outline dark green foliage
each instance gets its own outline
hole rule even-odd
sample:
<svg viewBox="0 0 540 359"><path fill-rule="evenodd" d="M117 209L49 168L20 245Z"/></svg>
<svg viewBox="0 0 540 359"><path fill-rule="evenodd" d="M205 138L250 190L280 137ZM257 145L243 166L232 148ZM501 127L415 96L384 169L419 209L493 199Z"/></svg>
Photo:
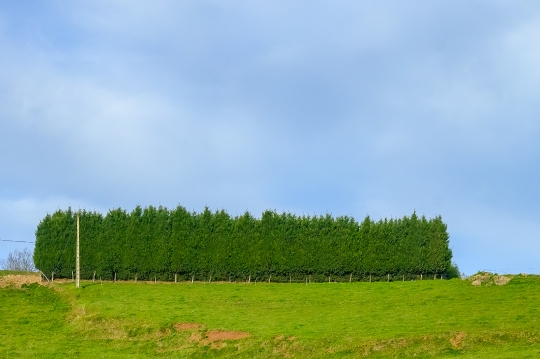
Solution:
<svg viewBox="0 0 540 359"><path fill-rule="evenodd" d="M121 209L112 209L105 217L98 213L82 211L80 216L81 236L81 277L89 279L94 276L109 280L115 278L123 280L174 280L175 273L180 280L199 280L268 281L313 281L406 280L452 273L451 253L446 225L439 216L429 220L414 213L409 217L374 222L368 215L361 224L350 217L314 216L297 216L293 214L265 211L259 220L248 212L233 218L224 210L213 212L206 207L202 213L190 212L180 206L173 210L151 207L143 209L138 205L130 214ZM54 272L56 277L71 277L75 264L76 214L70 209L46 216L38 226L36 233L35 265L46 274Z"/></svg>
<svg viewBox="0 0 540 359"><path fill-rule="evenodd" d="M451 263L451 264L445 272L446 273L444 273L447 279L461 278L461 274L459 270L458 265L454 262Z"/></svg>

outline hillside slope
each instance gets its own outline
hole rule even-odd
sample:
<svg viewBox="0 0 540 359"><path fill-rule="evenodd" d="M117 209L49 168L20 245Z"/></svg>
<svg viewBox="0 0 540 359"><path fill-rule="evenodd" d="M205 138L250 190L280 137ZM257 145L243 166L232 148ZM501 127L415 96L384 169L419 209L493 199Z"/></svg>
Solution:
<svg viewBox="0 0 540 359"><path fill-rule="evenodd" d="M540 314L536 304L540 301L540 279L532 277L517 277L504 286L472 286L470 281L451 280L378 283L256 284L233 283L193 283L163 284L123 282L113 283L83 282L83 288L76 290L72 283L56 284L50 288L31 285L21 289L13 288L0 288L0 320L0 357L51 357L68 354L83 358L96 356L125 358L148 357L222 357L269 358L292 357L296 358L329 357L405 358L409 357L432 358L460 357L467 358L534 358L540 356Z"/></svg>

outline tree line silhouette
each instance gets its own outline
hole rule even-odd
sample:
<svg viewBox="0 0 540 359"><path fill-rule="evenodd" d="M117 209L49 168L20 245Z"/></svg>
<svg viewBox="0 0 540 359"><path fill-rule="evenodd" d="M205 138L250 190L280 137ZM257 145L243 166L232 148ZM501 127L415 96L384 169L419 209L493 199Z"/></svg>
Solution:
<svg viewBox="0 0 540 359"><path fill-rule="evenodd" d="M439 277L450 269L452 254L446 225L440 216L429 219L415 214L396 219L374 221L368 216L360 223L348 216L334 217L329 214L318 216L303 216L266 210L259 219L246 212L242 215L233 217L223 210L213 212L206 207L203 212L191 212L180 206L172 210L162 207L136 207L131 213L120 208L111 210L104 216L100 213L84 210L80 212L80 239L81 279L95 278L129 280L166 280L267 281L363 281L398 280ZM47 274L54 272L55 277L71 277L75 264L76 212L69 208L46 216L37 226L34 259L36 267Z"/></svg>

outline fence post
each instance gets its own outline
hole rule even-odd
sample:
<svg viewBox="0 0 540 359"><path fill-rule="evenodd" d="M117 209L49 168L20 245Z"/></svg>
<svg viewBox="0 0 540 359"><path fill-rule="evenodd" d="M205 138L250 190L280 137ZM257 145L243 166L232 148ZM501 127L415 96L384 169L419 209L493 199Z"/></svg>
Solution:
<svg viewBox="0 0 540 359"><path fill-rule="evenodd" d="M40 272L42 277L41 280L42 282L44 277L47 281L48 283L49 281L49 280L45 274L41 271L38 272Z"/></svg>

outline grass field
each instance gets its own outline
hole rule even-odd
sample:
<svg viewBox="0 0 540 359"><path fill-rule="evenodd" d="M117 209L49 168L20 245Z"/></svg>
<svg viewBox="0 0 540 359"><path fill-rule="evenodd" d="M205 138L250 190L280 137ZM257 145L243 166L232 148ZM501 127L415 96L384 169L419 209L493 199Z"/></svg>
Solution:
<svg viewBox="0 0 540 359"><path fill-rule="evenodd" d="M31 357L48 358L70 356L85 358L107 357L114 358L183 357L300 358L326 357L347 358L536 358L540 357L540 278L517 276L505 286L489 286L473 287L469 281L449 280L380 283L252 284L238 283L114 283L84 282L78 291L72 282L45 287L35 284L19 288L0 288L0 358ZM214 330L249 333L249 337L237 340L210 340ZM200 326L186 330L175 330L175 323L196 323Z"/></svg>

